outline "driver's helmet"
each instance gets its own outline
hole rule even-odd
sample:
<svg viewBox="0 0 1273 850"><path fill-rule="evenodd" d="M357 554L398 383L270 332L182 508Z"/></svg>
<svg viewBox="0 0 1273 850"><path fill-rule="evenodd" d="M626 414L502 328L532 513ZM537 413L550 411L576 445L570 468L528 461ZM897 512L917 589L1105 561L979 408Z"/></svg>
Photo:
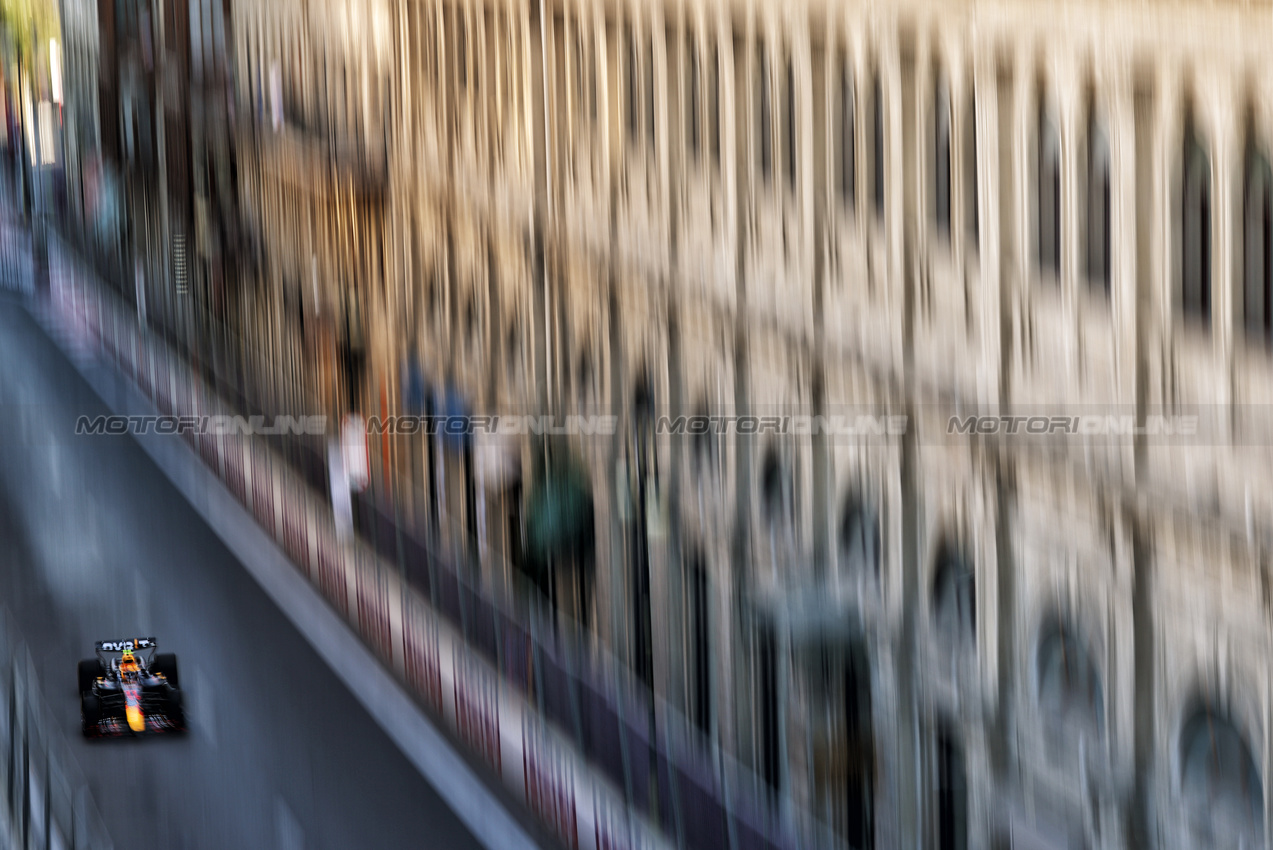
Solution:
<svg viewBox="0 0 1273 850"><path fill-rule="evenodd" d="M122 654L119 665L120 672L126 674L130 674L138 672L139 668L135 655L131 649L125 649Z"/></svg>

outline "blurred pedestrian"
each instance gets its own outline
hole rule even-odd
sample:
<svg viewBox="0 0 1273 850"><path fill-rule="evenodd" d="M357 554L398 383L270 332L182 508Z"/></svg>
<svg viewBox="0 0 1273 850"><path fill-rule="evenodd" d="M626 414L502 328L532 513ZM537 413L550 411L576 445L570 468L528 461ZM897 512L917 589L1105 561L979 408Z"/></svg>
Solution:
<svg viewBox="0 0 1273 850"><path fill-rule="evenodd" d="M333 513L337 538L342 544L352 542L354 530L351 489L345 461L345 454L341 434L328 438L328 457Z"/></svg>
<svg viewBox="0 0 1273 850"><path fill-rule="evenodd" d="M353 492L360 493L364 492L370 483L369 462L365 422L360 414L355 411L345 415L342 425L342 437L345 474L348 489Z"/></svg>

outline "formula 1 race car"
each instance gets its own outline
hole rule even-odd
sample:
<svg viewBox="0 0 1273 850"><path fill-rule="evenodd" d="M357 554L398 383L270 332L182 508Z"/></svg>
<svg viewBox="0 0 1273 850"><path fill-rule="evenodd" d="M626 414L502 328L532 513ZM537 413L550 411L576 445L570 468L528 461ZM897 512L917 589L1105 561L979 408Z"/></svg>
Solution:
<svg viewBox="0 0 1273 850"><path fill-rule="evenodd" d="M182 693L180 689L176 655L157 654L155 638L135 638L121 641L98 641L95 645L97 658L81 661L78 666L78 680L81 699L82 728L85 737L107 737L185 731L185 721Z"/></svg>

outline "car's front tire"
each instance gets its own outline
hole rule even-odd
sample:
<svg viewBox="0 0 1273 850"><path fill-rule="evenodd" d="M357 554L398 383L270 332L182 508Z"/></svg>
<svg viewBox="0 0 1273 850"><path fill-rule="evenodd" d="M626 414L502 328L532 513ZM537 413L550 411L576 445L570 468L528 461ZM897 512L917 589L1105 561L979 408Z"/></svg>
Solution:
<svg viewBox="0 0 1273 850"><path fill-rule="evenodd" d="M150 666L152 672L163 675L170 685L175 688L180 688L177 657L174 653L161 653L156 655Z"/></svg>

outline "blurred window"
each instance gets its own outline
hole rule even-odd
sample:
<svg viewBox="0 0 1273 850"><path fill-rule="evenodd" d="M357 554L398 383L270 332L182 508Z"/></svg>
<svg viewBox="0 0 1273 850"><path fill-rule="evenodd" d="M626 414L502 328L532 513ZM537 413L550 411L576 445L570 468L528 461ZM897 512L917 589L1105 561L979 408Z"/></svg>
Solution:
<svg viewBox="0 0 1273 850"><path fill-rule="evenodd" d="M510 384L515 387L520 386L523 380L522 369L523 359L522 340L517 323L515 321L509 324L506 338L505 349L507 371Z"/></svg>
<svg viewBox="0 0 1273 850"><path fill-rule="evenodd" d="M1108 294L1111 286L1111 193L1110 156L1107 138L1102 124L1093 116L1089 121L1087 193L1087 232L1086 247L1088 280L1092 287Z"/></svg>
<svg viewBox="0 0 1273 850"><path fill-rule="evenodd" d="M575 83L574 90L574 112L577 129L582 130L591 112L589 104L588 87L588 73L586 57L586 49L583 34L577 23L574 30L574 55L573 59Z"/></svg>
<svg viewBox="0 0 1273 850"><path fill-rule="evenodd" d="M878 71L874 78L872 105L873 136L872 141L873 189L872 193L874 210L877 218L883 221L885 201L885 133L882 83Z"/></svg>
<svg viewBox="0 0 1273 850"><path fill-rule="evenodd" d="M1187 816L1193 829L1213 845L1256 847L1264 844L1263 816L1264 800L1260 772L1246 739L1227 716L1208 703L1195 712L1182 731L1181 746L1182 789Z"/></svg>
<svg viewBox="0 0 1273 850"><path fill-rule="evenodd" d="M967 850L969 843L968 785L965 759L962 747L949 732L943 730L938 736L937 755L938 770L936 819L937 845L938 850Z"/></svg>
<svg viewBox="0 0 1273 850"><path fill-rule="evenodd" d="M456 53L456 73L459 86L462 91L468 88L468 45L467 18L461 13L455 23Z"/></svg>
<svg viewBox="0 0 1273 850"><path fill-rule="evenodd" d="M876 510L867 500L855 495L846 499L839 531L839 543L841 562L848 577L879 578L881 565L881 539L879 518Z"/></svg>
<svg viewBox="0 0 1273 850"><path fill-rule="evenodd" d="M1051 275L1054 280L1059 277L1061 266L1061 198L1060 175L1060 143L1056 127L1045 106L1040 102L1037 123L1036 219L1037 227L1037 258L1038 270L1045 275Z"/></svg>
<svg viewBox="0 0 1273 850"><path fill-rule="evenodd" d="M588 96L590 117L595 125L599 118L599 94L598 75L602 72L599 64L595 31L594 33L585 27L584 38L588 70Z"/></svg>
<svg viewBox="0 0 1273 850"><path fill-rule="evenodd" d="M647 118L648 124L647 129L651 154L657 150L657 124L656 120L655 47L652 35L647 44L648 57L646 71L646 88Z"/></svg>
<svg viewBox="0 0 1273 850"><path fill-rule="evenodd" d="M936 566L933 590L933 601L934 613L940 633L950 636L976 638L976 595L975 574L964 554L949 543L944 543L939 550Z"/></svg>
<svg viewBox="0 0 1273 850"><path fill-rule="evenodd" d="M1246 332L1252 339L1267 343L1273 339L1273 266L1270 253L1273 236L1270 202L1273 191L1273 176L1268 159L1252 140L1248 144L1246 167L1244 208L1244 311Z"/></svg>
<svg viewBox="0 0 1273 850"><path fill-rule="evenodd" d="M482 28L484 17L479 10L473 18L465 17L466 26L471 28L470 39L472 46L470 50L471 54L469 61L472 80L472 87L476 96L481 90L482 64L484 57L484 33Z"/></svg>
<svg viewBox="0 0 1273 850"><path fill-rule="evenodd" d="M756 115L757 119L756 134L758 164L762 178L767 180L771 177L772 167L771 110L768 59L764 44L760 43L757 47L756 70Z"/></svg>
<svg viewBox="0 0 1273 850"><path fill-rule="evenodd" d="M934 176L934 221L938 236L944 239L949 239L951 214L950 137L950 102L948 86L943 76L939 73L934 90L934 132L933 136Z"/></svg>
<svg viewBox="0 0 1273 850"><path fill-rule="evenodd" d="M576 390L578 402L582 408L592 404L595 399L595 372L589 350L586 343L580 353L577 368L577 385Z"/></svg>
<svg viewBox="0 0 1273 850"><path fill-rule="evenodd" d="M481 308L477 294L473 293L469 298L466 306L465 321L465 331L467 344L475 351L480 352L482 339L481 334L482 317Z"/></svg>
<svg viewBox="0 0 1273 850"><path fill-rule="evenodd" d="M721 129L722 117L721 64L722 60L719 47L717 44L713 49L711 92L712 102L711 112L712 128L712 146L715 163L719 168L721 162Z"/></svg>
<svg viewBox="0 0 1273 850"><path fill-rule="evenodd" d="M794 489L793 472L789 464L785 462L775 447L770 447L765 454L761 470L761 489L765 520L771 527L783 527L793 519L794 503Z"/></svg>
<svg viewBox="0 0 1273 850"><path fill-rule="evenodd" d="M979 249L979 196L978 173L977 116L975 88L970 88L965 129L965 176L966 220L969 252L975 254Z"/></svg>
<svg viewBox="0 0 1273 850"><path fill-rule="evenodd" d="M639 56L634 26L629 23L627 42L627 99L626 107L627 111L629 139L635 144L640 138L639 85Z"/></svg>
<svg viewBox="0 0 1273 850"><path fill-rule="evenodd" d="M1211 308L1211 184L1209 158L1201 140L1191 124L1186 132L1183 157L1182 226L1181 251L1181 305L1185 318L1209 321Z"/></svg>
<svg viewBox="0 0 1273 850"><path fill-rule="evenodd" d="M785 147L788 184L793 193L797 191L798 185L798 169L799 163L797 141L797 106L794 58L789 55L786 66L785 95Z"/></svg>
<svg viewBox="0 0 1273 850"><path fill-rule="evenodd" d="M839 187L840 197L844 207L850 211L854 209L856 168L855 107L854 92L850 69L847 63L841 68L839 98Z"/></svg>
<svg viewBox="0 0 1273 850"><path fill-rule="evenodd" d="M705 558L701 550L695 549L689 563L687 573L687 617L688 627L685 641L689 648L690 669L687 676L688 707L690 718L702 734L710 735L712 726L711 685L712 662L710 650L709 593L709 583Z"/></svg>
<svg viewBox="0 0 1273 850"><path fill-rule="evenodd" d="M1098 668L1088 650L1072 627L1063 621L1054 621L1043 630L1039 651L1039 698L1041 705L1058 718L1099 728L1103 720L1102 692Z"/></svg>
<svg viewBox="0 0 1273 850"><path fill-rule="evenodd" d="M767 622L759 622L755 629L755 694L758 712L758 749L757 768L770 790L776 792L780 790L781 784L780 703L777 641L773 625Z"/></svg>
<svg viewBox="0 0 1273 850"><path fill-rule="evenodd" d="M713 428L708 427L691 433L691 444L695 471L700 475L700 487L704 480L715 482L720 476L719 437ZM704 420L709 416L707 403L704 399L699 405L697 416Z"/></svg>
<svg viewBox="0 0 1273 850"><path fill-rule="evenodd" d="M688 141L691 154L696 161L700 153L701 141L700 118L700 90L698 48L692 29L686 38L686 92Z"/></svg>

